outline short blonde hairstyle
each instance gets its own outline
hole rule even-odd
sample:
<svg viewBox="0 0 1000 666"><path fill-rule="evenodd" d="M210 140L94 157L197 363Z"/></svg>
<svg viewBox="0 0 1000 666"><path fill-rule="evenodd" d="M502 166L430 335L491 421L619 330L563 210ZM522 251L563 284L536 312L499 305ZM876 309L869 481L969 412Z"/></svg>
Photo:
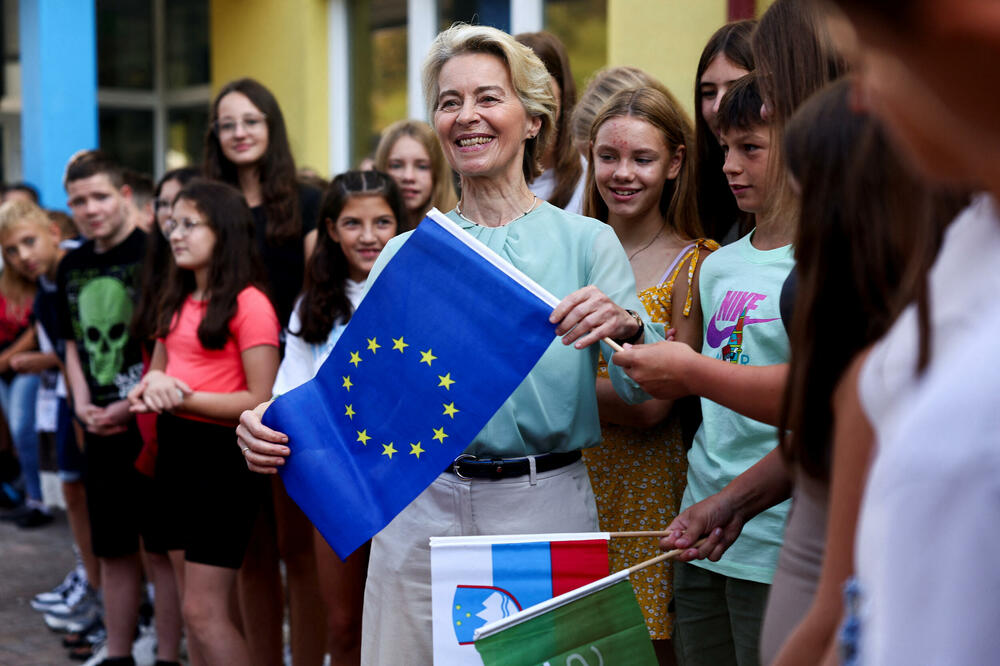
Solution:
<svg viewBox="0 0 1000 666"><path fill-rule="evenodd" d="M459 23L440 33L433 42L422 69L423 90L430 117L434 116L439 92L438 77L445 63L454 56L479 53L493 55L501 59L507 67L515 93L529 116L542 119L538 135L526 141L522 169L526 181L530 182L542 172L540 160L553 137L557 105L551 87L550 76L545 66L529 47L519 43L509 34L488 26L473 26Z"/></svg>
<svg viewBox="0 0 1000 666"><path fill-rule="evenodd" d="M388 126L382 134L375 152L374 163L376 169L388 174L389 154L396 143L402 136L408 136L419 142L427 152L430 159L433 183L427 208L434 207L446 212L454 208L457 201L451 168L445 158L439 141L433 130L427 123L417 120L402 120Z"/></svg>

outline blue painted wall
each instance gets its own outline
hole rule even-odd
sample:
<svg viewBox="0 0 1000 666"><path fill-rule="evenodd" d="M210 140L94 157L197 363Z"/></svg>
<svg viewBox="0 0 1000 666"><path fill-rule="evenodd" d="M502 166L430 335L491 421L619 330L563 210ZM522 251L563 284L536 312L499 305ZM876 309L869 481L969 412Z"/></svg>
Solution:
<svg viewBox="0 0 1000 666"><path fill-rule="evenodd" d="M98 144L98 126L95 1L20 0L19 7L22 108L21 119L23 180L38 187L44 207L65 209L66 197L62 182L63 172L69 157L78 150L96 148Z"/></svg>

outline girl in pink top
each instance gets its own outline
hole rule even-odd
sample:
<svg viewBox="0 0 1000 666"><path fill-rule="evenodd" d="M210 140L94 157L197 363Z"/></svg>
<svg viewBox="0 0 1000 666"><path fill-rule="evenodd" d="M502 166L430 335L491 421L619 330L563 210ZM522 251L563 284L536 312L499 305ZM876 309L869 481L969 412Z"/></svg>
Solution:
<svg viewBox="0 0 1000 666"><path fill-rule="evenodd" d="M251 213L240 191L226 185L196 178L183 188L173 203L171 217L163 227L175 260L165 283L157 320L157 341L148 372L129 396L134 412L159 412L157 427L160 450L156 466L156 482L162 485L160 496L171 499L167 529L169 554L180 586L184 616L193 663L250 663L245 640L232 621L235 609L229 607L238 570L241 565L266 482L248 471L237 448L232 446L232 430L241 412L269 398L278 365L279 323L269 300L257 287L259 270Z"/></svg>

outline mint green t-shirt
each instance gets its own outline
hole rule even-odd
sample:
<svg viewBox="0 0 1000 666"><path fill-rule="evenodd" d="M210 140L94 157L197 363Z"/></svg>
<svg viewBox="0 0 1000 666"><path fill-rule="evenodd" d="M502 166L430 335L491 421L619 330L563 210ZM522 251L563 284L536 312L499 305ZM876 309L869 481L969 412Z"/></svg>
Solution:
<svg viewBox="0 0 1000 666"><path fill-rule="evenodd" d="M705 333L702 354L734 363L759 366L786 363L789 358L789 340L780 315L779 303L782 286L794 264L792 245L768 251L756 250L751 243L752 232L736 242L708 255L702 266L699 283ZM718 492L777 446L777 429L741 415L702 397L703 422L696 434L688 459L687 485L682 502L682 510ZM789 505L787 501L760 514L745 525L740 536L717 563L701 559L693 564L726 576L770 584L776 567Z"/></svg>
<svg viewBox="0 0 1000 666"><path fill-rule="evenodd" d="M461 218L453 210L447 217L560 299L584 286L595 285L621 307L637 311L645 321L645 342L662 341L662 324L652 324L644 307L637 297L632 269L617 237L611 227L594 219L566 212L546 202L528 214L506 225L494 228L475 225ZM545 453L571 451L595 445L601 441L596 395L596 376L599 350L610 360L613 351L602 343L580 351L556 337L526 378L478 434L465 452L482 457L520 457ZM650 397L616 365L609 365L611 379L617 393L629 403L640 402ZM383 268L411 234L405 233L391 240L382 251L370 274L365 288L370 288ZM504 303L484 303L485 307L503 309Z"/></svg>

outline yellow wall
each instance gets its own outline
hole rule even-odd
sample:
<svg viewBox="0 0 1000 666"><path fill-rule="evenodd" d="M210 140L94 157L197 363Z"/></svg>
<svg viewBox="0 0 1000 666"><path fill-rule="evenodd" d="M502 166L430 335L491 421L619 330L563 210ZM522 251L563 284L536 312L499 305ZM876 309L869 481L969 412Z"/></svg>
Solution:
<svg viewBox="0 0 1000 666"><path fill-rule="evenodd" d="M285 0L275 1L211 0L211 75L213 92L232 79L247 76L257 79L271 90L279 101L286 123L294 156L299 167L312 167L322 174L328 172L327 21L325 0Z"/></svg>
<svg viewBox="0 0 1000 666"><path fill-rule="evenodd" d="M709 37L726 21L728 3L724 0L608 0L608 65L628 65L640 67L661 80L674 94L690 113L693 109L694 79L700 54Z"/></svg>
<svg viewBox="0 0 1000 666"><path fill-rule="evenodd" d="M701 52L711 35L727 21L728 0L608 0L608 65L632 65L644 69L658 78L669 88L689 112L693 114L694 94L694 79ZM774 0L757 0L757 13L762 13Z"/></svg>

